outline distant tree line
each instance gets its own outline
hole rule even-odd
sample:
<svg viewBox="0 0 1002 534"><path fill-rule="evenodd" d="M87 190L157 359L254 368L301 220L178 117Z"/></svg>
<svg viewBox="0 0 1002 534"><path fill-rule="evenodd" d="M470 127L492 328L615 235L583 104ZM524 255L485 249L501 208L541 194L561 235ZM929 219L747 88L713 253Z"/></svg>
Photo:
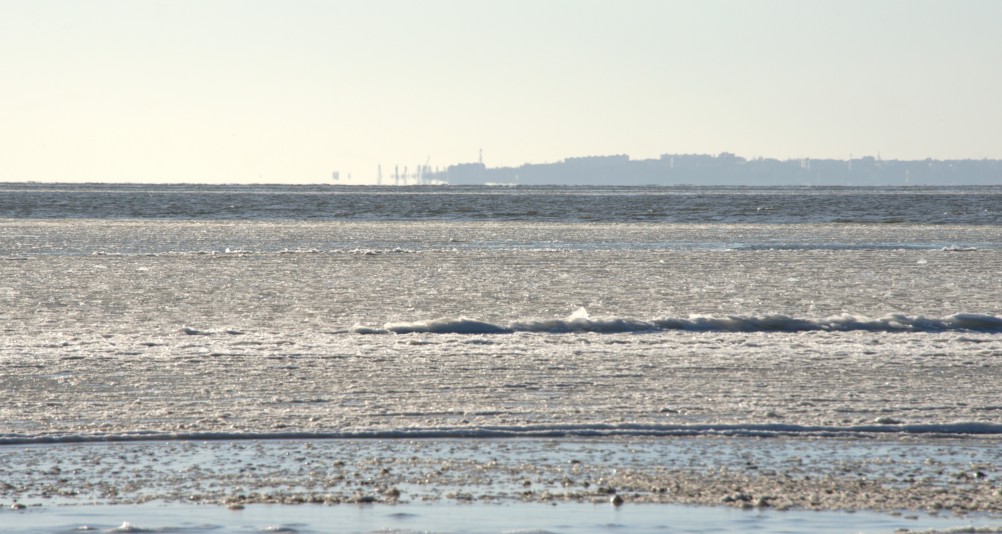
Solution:
<svg viewBox="0 0 1002 534"><path fill-rule="evenodd" d="M656 159L632 160L627 155L595 156L568 158L557 163L527 164L516 167L487 168L482 162L451 165L443 171L425 174L426 181L454 184L599 185L815 185L831 186L850 185L981 185L1002 184L1002 160L933 160L885 160L870 156L846 160L826 159L800 159L782 160L766 158L746 159L727 152L716 155L684 154L665 154Z"/></svg>

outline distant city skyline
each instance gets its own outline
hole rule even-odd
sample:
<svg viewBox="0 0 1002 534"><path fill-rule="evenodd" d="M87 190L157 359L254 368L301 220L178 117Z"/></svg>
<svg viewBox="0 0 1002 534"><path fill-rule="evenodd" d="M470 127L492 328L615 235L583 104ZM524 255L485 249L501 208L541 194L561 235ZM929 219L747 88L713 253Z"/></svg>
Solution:
<svg viewBox="0 0 1002 534"><path fill-rule="evenodd" d="M636 159L656 158L665 153L716 154L727 151L747 158L830 159L870 156L891 160L1002 159L998 128L1002 121L1002 32L1002 2L991 0L623 0L364 0L146 0L0 0L0 65L5 79L0 95L0 181L266 183L329 183L336 171L342 183L373 183L397 167L439 166L482 160L489 167L513 167L591 155L627 154Z"/></svg>

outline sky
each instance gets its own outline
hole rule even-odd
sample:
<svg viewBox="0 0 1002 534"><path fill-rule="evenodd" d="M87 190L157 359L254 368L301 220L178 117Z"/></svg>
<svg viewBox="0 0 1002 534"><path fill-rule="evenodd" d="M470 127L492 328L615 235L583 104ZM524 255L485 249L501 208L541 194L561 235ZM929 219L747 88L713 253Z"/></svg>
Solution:
<svg viewBox="0 0 1002 534"><path fill-rule="evenodd" d="M666 154L731 152L744 157L845 159L870 155L891 159L1002 159L1002 0L987 0L0 0L0 181L252 183L331 183L333 171L352 183L374 182L378 171L479 161L491 167L552 162L575 156L625 154L640 160Z"/></svg>

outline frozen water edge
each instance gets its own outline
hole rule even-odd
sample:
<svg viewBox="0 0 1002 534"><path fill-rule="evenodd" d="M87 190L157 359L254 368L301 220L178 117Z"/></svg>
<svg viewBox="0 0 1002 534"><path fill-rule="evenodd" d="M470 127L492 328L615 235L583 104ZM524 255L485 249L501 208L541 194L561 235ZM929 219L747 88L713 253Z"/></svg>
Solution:
<svg viewBox="0 0 1002 534"><path fill-rule="evenodd" d="M524 529L545 532L601 532L613 527L633 531L779 532L783 531L888 532L896 529L1001 528L999 481L1002 476L1002 450L995 439L865 440L697 437L693 438L446 440L259 440L199 442L185 441L8 446L0 448L0 519L7 532L66 532L84 525L111 532L128 520L134 530L183 532L244 532L278 525L290 532L322 532L337 524L338 531L369 532L380 529L451 532L497 532Z"/></svg>

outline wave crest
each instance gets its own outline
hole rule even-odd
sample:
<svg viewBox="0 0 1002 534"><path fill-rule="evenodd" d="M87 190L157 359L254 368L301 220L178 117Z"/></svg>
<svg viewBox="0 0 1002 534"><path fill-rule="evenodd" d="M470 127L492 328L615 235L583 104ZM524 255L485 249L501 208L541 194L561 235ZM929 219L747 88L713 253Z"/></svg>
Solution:
<svg viewBox="0 0 1002 534"><path fill-rule="evenodd" d="M661 318L650 320L641 320L621 317L591 318L585 309L581 308L566 318L517 320L507 324L499 324L461 317L409 322L388 323L381 328L356 325L349 331L359 334L404 334L417 333L440 334L509 334L521 332L534 333L634 333L664 331L720 332L786 332L827 331L917 332L965 332L1002 333L1002 319L993 315L972 313L960 313L938 318L919 315L892 314L874 319L846 314L820 319L797 318L785 315L749 316L691 316L687 318Z"/></svg>

